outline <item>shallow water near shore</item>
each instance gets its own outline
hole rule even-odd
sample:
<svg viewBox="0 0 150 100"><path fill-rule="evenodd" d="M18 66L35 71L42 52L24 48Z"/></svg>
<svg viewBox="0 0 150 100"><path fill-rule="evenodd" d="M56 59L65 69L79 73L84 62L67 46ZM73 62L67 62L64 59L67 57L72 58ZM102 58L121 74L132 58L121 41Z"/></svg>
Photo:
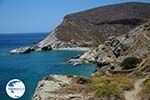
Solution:
<svg viewBox="0 0 150 100"><path fill-rule="evenodd" d="M23 81L26 87L26 91L23 97L19 98L19 100L30 100L32 97L35 89L39 80L41 80L44 76L52 74L59 74L63 75L70 74L83 76L87 77L91 75L95 70L97 66L90 64L86 64L75 66L68 64L65 63L68 59L74 56L76 56L83 53L83 51L74 51L68 50L70 51L64 50L58 50L43 52L33 52L29 54L19 55L10 55L8 54L9 50L19 47L32 45L33 42L36 41L42 40L47 34L47 33L35 33L31 34L0 34L0 100L13 100L7 96L5 89L5 87L8 81L15 78L19 79Z"/></svg>

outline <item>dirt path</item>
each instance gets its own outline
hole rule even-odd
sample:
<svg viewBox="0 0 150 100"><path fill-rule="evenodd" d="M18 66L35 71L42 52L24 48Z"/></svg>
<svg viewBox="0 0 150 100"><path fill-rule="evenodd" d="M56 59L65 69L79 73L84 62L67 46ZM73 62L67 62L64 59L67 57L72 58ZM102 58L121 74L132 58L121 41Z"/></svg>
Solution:
<svg viewBox="0 0 150 100"><path fill-rule="evenodd" d="M138 96L138 92L139 94L142 89L141 85L142 85L144 80L146 79L144 78L142 79L137 80L134 84L134 89L130 91L125 91L124 94L126 100L140 100L140 98Z"/></svg>

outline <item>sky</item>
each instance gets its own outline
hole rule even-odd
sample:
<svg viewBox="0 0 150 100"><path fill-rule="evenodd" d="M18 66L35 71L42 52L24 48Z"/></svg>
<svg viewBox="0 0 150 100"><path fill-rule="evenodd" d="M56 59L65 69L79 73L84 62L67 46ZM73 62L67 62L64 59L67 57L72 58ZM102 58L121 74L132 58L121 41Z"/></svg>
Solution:
<svg viewBox="0 0 150 100"><path fill-rule="evenodd" d="M118 3L127 2L149 2L150 4L150 0L0 0L0 34L3 33L26 33L49 32L51 31L62 22L64 16L68 14L85 10L92 8L101 6L106 5Z"/></svg>

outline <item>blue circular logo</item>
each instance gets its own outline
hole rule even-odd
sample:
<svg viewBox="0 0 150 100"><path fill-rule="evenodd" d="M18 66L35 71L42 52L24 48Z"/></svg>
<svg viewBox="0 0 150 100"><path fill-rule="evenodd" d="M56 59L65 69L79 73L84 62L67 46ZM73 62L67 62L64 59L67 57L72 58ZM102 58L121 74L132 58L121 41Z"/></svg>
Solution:
<svg viewBox="0 0 150 100"><path fill-rule="evenodd" d="M10 96L12 98L16 99L22 97L25 92L25 86L23 82L18 79L13 79L9 81L6 86L6 91L9 97Z"/></svg>

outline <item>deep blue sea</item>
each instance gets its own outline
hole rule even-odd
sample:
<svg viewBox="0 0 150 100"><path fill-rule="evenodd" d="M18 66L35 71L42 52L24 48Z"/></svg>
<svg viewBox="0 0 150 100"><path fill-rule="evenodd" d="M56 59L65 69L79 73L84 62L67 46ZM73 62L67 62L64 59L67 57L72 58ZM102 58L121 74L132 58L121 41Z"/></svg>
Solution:
<svg viewBox="0 0 150 100"><path fill-rule="evenodd" d="M76 56L84 52L79 51L55 51L37 52L33 52L28 54L20 55L19 54L15 55L10 55L8 51L14 48L20 47L33 45L34 40L35 41L39 41L43 39L47 36L47 33L28 33L24 34L23 33L19 34L0 34L0 100L14 100L7 96L5 89L7 82L12 79L19 79L25 83L26 89L25 94L20 98L17 100L31 100L32 97L39 80L41 80L44 76L54 74L70 74L83 76L87 77L89 76L95 71L96 67L95 65L89 64L85 65L85 64L77 66L69 65L71 64L66 64L66 61L71 57Z"/></svg>

